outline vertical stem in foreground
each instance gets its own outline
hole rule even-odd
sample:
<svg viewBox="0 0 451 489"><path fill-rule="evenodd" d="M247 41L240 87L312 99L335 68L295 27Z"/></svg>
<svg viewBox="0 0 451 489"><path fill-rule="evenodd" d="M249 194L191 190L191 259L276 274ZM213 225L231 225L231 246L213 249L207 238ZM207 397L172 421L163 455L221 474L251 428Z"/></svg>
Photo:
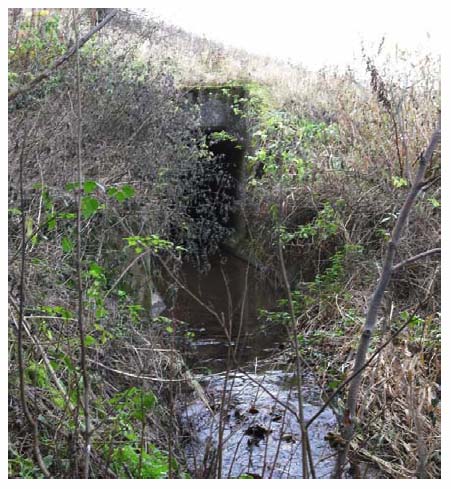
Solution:
<svg viewBox="0 0 451 489"><path fill-rule="evenodd" d="M440 140L441 134L440 122L434 132L427 148L420 156L418 170L413 184L402 207L391 236L384 262L382 272L370 302L363 330L361 335L354 366L354 377L350 385L343 423L343 433L346 443L344 449L339 452L335 472L335 478L341 478L356 424L356 411L362 374L362 367L365 363L368 349L370 344L373 331L376 325L378 314L385 290L392 276L394 258L403 230L416 197L423 187L425 173L434 151Z"/></svg>
<svg viewBox="0 0 451 489"><path fill-rule="evenodd" d="M25 219L26 221L24 190L23 180L24 152L25 143L28 137L28 130L24 137L24 142L21 149L19 164L19 185L20 199L21 221L21 260L20 264L19 305L18 338L17 345L18 359L20 398L23 412L32 430L33 438L33 446L36 460L45 477L50 478L51 476L41 455L40 446L38 424L29 411L26 398L25 383L25 364L23 354L23 341L24 319L25 297L26 250L27 241L26 238L26 230Z"/></svg>
<svg viewBox="0 0 451 489"><path fill-rule="evenodd" d="M283 255L282 245L279 237L278 249L284 283L287 291L288 300L290 312L291 326L291 332L292 340L295 351L297 384L298 410L298 415L301 431L303 479L309 479L309 464L312 478L315 478L315 472L314 465L310 448L308 433L306 426L304 414L304 405L302 389L303 377L303 367L301 363L296 327L296 320L291 291Z"/></svg>
<svg viewBox="0 0 451 489"><path fill-rule="evenodd" d="M76 14L76 8L73 11L73 24L77 48L76 51L76 80L77 102L77 161L78 187L76 190L77 218L76 229L76 267L77 271L78 313L78 325L80 345L80 366L82 374L83 384L83 402L85 426L84 435L85 444L84 449L84 459L83 478L89 478L90 468L90 454L91 450L90 439L91 435L90 418L89 391L89 379L86 356L85 335L83 301L82 263L81 252L81 198L83 177L82 170L82 121L81 98L80 69L80 61L78 45L79 43L79 37L78 20Z"/></svg>

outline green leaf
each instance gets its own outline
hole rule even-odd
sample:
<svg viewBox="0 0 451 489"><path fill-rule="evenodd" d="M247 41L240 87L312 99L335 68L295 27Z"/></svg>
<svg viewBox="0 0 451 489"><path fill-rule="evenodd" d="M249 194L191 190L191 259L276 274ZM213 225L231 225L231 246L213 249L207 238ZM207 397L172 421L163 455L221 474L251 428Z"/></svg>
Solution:
<svg viewBox="0 0 451 489"><path fill-rule="evenodd" d="M96 319L101 319L107 316L107 311L104 307L100 306L98 306L95 313Z"/></svg>
<svg viewBox="0 0 451 489"><path fill-rule="evenodd" d="M66 253L70 253L73 249L74 248L74 244L68 237L64 236L61 243L63 251Z"/></svg>
<svg viewBox="0 0 451 489"><path fill-rule="evenodd" d="M48 220L47 227L49 231L55 229L56 225L56 218L54 215Z"/></svg>
<svg viewBox="0 0 451 489"><path fill-rule="evenodd" d="M72 191L79 188L79 183L77 182L68 182L65 187L67 191Z"/></svg>
<svg viewBox="0 0 451 489"><path fill-rule="evenodd" d="M405 178L396 176L393 176L392 178L392 182L395 188L400 188L408 186L408 182Z"/></svg>
<svg viewBox="0 0 451 489"><path fill-rule="evenodd" d="M114 199L115 197L118 202L122 202L127 199L126 198L125 194L121 191L117 191L114 195Z"/></svg>
<svg viewBox="0 0 451 489"><path fill-rule="evenodd" d="M135 194L135 190L130 185L126 184L119 189L112 187L107 190L107 194L111 197L115 198L118 202L122 202L129 198L133 197Z"/></svg>
<svg viewBox="0 0 451 489"><path fill-rule="evenodd" d="M89 266L89 275L94 278L102 278L103 276L103 269L101 266L94 262L91 262Z"/></svg>
<svg viewBox="0 0 451 489"><path fill-rule="evenodd" d="M97 343L96 339L92 336L91 335L87 335L86 337L85 335L84 345L87 347L95 345Z"/></svg>
<svg viewBox="0 0 451 489"><path fill-rule="evenodd" d="M55 389L52 389L52 400L56 406L60 409L64 409L66 404L65 399L61 396L60 392Z"/></svg>
<svg viewBox="0 0 451 489"><path fill-rule="evenodd" d="M82 200L82 206L81 204L83 217L86 219L90 218L97 210L99 206L99 202L95 199L91 197L84 197Z"/></svg>
<svg viewBox="0 0 451 489"><path fill-rule="evenodd" d="M126 197L124 198L130 198L134 196L135 194L135 190L129 185L124 185L121 189L122 194Z"/></svg>
<svg viewBox="0 0 451 489"><path fill-rule="evenodd" d="M75 372L75 368L73 363L69 356L63 354L62 359L65 365L70 372Z"/></svg>
<svg viewBox="0 0 451 489"><path fill-rule="evenodd" d="M441 202L434 198L429 198L428 201L433 207L433 208L437 208L441 207Z"/></svg>
<svg viewBox="0 0 451 489"><path fill-rule="evenodd" d="M147 409L149 410L153 408L153 407L156 403L156 398L154 394L152 393L146 393L148 394L144 394L142 398L142 402L143 408Z"/></svg>
<svg viewBox="0 0 451 489"><path fill-rule="evenodd" d="M47 468L48 468L52 465L53 461L53 455L50 454L43 457L43 460Z"/></svg>
<svg viewBox="0 0 451 489"><path fill-rule="evenodd" d="M76 218L76 214L74 213L60 213L59 215L58 213L58 218L63 219L65 219L72 220Z"/></svg>
<svg viewBox="0 0 451 489"><path fill-rule="evenodd" d="M95 181L85 181L83 184L83 186L85 193L89 194L95 191L97 187L97 185Z"/></svg>

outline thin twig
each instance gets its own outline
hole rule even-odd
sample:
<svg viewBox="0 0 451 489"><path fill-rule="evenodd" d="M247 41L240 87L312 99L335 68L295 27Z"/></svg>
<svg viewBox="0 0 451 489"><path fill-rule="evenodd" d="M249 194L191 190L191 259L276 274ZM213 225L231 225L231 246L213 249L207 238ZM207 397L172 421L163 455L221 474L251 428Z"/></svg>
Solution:
<svg viewBox="0 0 451 489"><path fill-rule="evenodd" d="M41 343L31 332L32 328L28 325L25 316L22 322L22 327L24 332L25 332L37 349L42 360L57 388L68 403L69 408L73 411L74 407L71 401L65 388L56 374L46 353ZM9 294L9 299L10 303L18 313L20 308L19 307L12 296ZM12 315L12 319L18 331L19 329L19 324L14 315Z"/></svg>
<svg viewBox="0 0 451 489"><path fill-rule="evenodd" d="M335 473L335 478L341 478L356 424L356 413L362 373L362 367L365 363L367 353L371 340L373 331L376 325L380 308L385 290L391 279L395 254L405 225L417 196L422 188L427 167L431 160L436 147L439 143L441 135L440 120L438 125L431 137L428 147L420 156L420 161L414 183L411 188L402 207L393 230L386 254L381 274L370 302L354 363L354 375L350 386L346 408L343 420L343 435L346 442L344 449L339 452Z"/></svg>
<svg viewBox="0 0 451 489"><path fill-rule="evenodd" d="M405 260L397 264L392 267L392 271L396 271L408 264L427 257L431 255L441 253L441 248L434 248L421 253L420 253Z"/></svg>
<svg viewBox="0 0 451 489"><path fill-rule="evenodd" d="M124 376L130 378L142 380L147 380L157 382L171 383L172 382L184 382L192 380L188 377L177 379L168 379L153 377L145 375L139 374L135 374L128 372L120 370L107 366L100 362L92 359L87 359L88 362L99 366L104 369Z"/></svg>
<svg viewBox="0 0 451 489"><path fill-rule="evenodd" d="M24 320L25 298L26 252L25 206L25 202L23 180L24 154L28 131L25 135L21 150L19 161L20 162L19 177L20 206L21 212L21 251L20 272L19 305L18 338L17 350L18 354L19 380L20 398L23 412L32 430L34 451L37 463L45 477L50 478L50 474L43 459L41 454L37 420L33 419L27 405L25 390L25 369L23 353L23 340Z"/></svg>
<svg viewBox="0 0 451 489"><path fill-rule="evenodd" d="M82 262L82 233L81 229L82 225L81 219L82 215L81 190L83 181L82 164L82 119L81 96L80 66L79 51L80 43L78 27L79 27L74 8L73 13L73 25L76 41L75 49L76 57L76 79L77 101L77 160L78 188L75 189L77 206L76 239L76 258L77 280L78 306L77 304L78 320L78 325L80 344L80 366L82 374L83 384L84 412L85 425L84 434L85 443L84 450L84 466L83 477L88 479L90 474L91 430L90 408L89 401L89 393L90 385L87 362L87 355L85 341L84 308L83 297Z"/></svg>
<svg viewBox="0 0 451 489"><path fill-rule="evenodd" d="M79 49L95 34L99 31L117 15L118 11L117 9L112 9L104 19L84 36L79 39L66 53L53 62L51 66L39 74L28 83L23 86L11 91L8 95L8 101L13 101L16 97L29 91L35 87L40 82L50 77L54 71L71 58L76 53L78 53Z"/></svg>
<svg viewBox="0 0 451 489"><path fill-rule="evenodd" d="M390 344L411 322L413 318L418 311L429 299L429 296L427 300L419 304L414 311L398 330L395 331L390 337L390 338L377 348L374 353L365 363L360 369L352 374L339 385L315 414L306 424L306 427L309 427L324 411L331 403L340 392L359 374L368 367L384 348Z"/></svg>
<svg viewBox="0 0 451 489"><path fill-rule="evenodd" d="M281 241L279 236L278 249L279 255L283 279L286 288L289 306L291 323L291 334L293 345L295 351L297 383L296 385L297 389L298 406L299 414L298 416L302 435L302 456L303 478L308 480L309 476L309 472L307 462L307 457L310 464L310 470L313 478L315 478L315 471L311 453L308 432L305 422L304 411L304 403L302 390L303 376L303 368L300 358L299 345L296 328L296 319L290 286L286 269Z"/></svg>

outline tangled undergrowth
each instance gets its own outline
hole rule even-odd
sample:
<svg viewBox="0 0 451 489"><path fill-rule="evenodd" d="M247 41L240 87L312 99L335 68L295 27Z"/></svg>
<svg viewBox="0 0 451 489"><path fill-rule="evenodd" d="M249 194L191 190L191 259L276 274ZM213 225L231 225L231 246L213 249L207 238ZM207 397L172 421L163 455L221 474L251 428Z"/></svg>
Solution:
<svg viewBox="0 0 451 489"><path fill-rule="evenodd" d="M386 93L383 99L373 83L364 105L353 105L351 135L342 120L352 111L344 106L328 106L328 120L306 119L304 110L300 115L272 112L267 113L255 134L258 139L257 151L249 160L260 165L262 175L249 179L247 222L254 223L259 219L260 226L250 225L251 243L259 244L253 249L258 260L270 265L276 277L280 278L277 248L280 238L295 287L292 292L303 356L316 374L327 398L349 375L367 308L382 266L385 251L393 227L409 188L415 166L404 157L399 160L398 168L381 164L381 154L371 149L372 145L391 153L386 162L396 161L398 153L419 155L423 148L405 133L401 137L413 144L403 150L390 143L391 124L383 125L388 134L369 130L368 125L381 124L391 106ZM404 330L385 347L365 372L359 416L363 420L354 448L354 455L374 462L390 477L438 477L440 473L440 302L439 263L432 258L410 264L395 273L385 299L384 309L372 351L389 339L403 322L409 321ZM439 160L437 156L428 175L429 186L415 206L398 252L399 263L430 248L440 247L440 209ZM419 134L429 113L434 113L434 103L422 114L414 114L418 109L417 98L424 98L409 91L402 99L409 121L420 121L409 128L412 134ZM279 311L267 312L263 315L270 324L289 323L288 302L283 300ZM371 79L380 76L369 61ZM344 403L338 400L337 410L343 417ZM436 100L438 94L429 94L428 101Z"/></svg>
<svg viewBox="0 0 451 489"><path fill-rule="evenodd" d="M369 300L378 277L391 231L414 177L418 161L440 115L439 61L432 57L412 58L401 52L397 72L383 62L383 53L361 55L366 77L330 70L310 74L304 69L230 50L123 11L79 51L80 93L76 92L77 66L73 58L32 89L9 103L9 406L9 477L80 477L86 466L85 388L79 358L81 349L87 350L92 428L89 476L104 478L144 478L189 477L183 458L183 435L174 421L185 384L202 396L172 341L176 326L172 319L155 315L152 306L162 262L176 277L183 256L189 255L204 264L231 232L225 223L238 208L246 225L246 236L239 246L278 283L282 283L278 246L282 245L292 289L300 351L327 397L348 377ZM397 270L385 295L384 308L370 353L387 343L364 373L359 414L361 421L352 449L352 460L370 460L389 478L440 477L440 263L435 254ZM205 84L221 87L248 129L245 190L235 208L228 201L218 217L216 203L199 209L202 188L211 204L211 180L227 188L226 176L221 180L209 142L200 127L199 108L187 101L186 91ZM11 9L9 17L9 89L25 86L73 43L73 13L67 10ZM412 211L397 254L398 263L440 245L440 152L435 152L426 183ZM83 306L86 326L83 346L77 331L76 228L78 192L81 200ZM261 312L266 327L279 327L289 321L287 302L282 300L277 310ZM75 11L80 30L92 28L92 9ZM82 131L83 183L77 183L78 123ZM332 401L337 414L343 418L345 389ZM226 87L242 86L247 95L236 101ZM78 97L82 103L82 121L77 113ZM177 294L176 283L167 294Z"/></svg>

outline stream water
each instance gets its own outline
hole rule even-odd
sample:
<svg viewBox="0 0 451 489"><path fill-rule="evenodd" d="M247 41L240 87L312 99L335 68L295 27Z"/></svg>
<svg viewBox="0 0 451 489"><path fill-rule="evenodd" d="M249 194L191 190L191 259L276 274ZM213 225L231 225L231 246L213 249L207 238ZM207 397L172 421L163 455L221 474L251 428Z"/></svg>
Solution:
<svg viewBox="0 0 451 489"><path fill-rule="evenodd" d="M200 273L195 266L187 263L182 267L182 279L186 288L199 299L199 302L185 290L179 290L173 313L175 317L185 323L180 332L191 338L189 342L188 361L195 370L200 371L217 372L226 369L229 346L233 350L234 356L239 365L244 365L250 362L256 362L285 347L286 335L284 328L265 328L259 317L259 310L274 308L278 297L277 293L268 281L262 279L255 269L242 260L229 255L225 257L214 257L211 261L211 269L206 273Z"/></svg>
<svg viewBox="0 0 451 489"><path fill-rule="evenodd" d="M191 369L206 392L208 403L197 398L182 408L180 418L188 440L186 448L188 466L195 477L210 478L216 477L231 478L250 475L255 478L302 478L301 433L297 416L298 406L295 386L297 381L293 371L293 358L285 351L286 333L282 327L265 328L259 317L259 309L274 309L278 298L282 297L269 282L245 262L230 255L213 258L208 273L201 273L188 263L183 266L182 277L186 290L180 290L173 310L174 317L184 323L179 329L180 341L190 337L186 344L186 357ZM336 420L332 412L327 408L309 429L311 451L317 478L328 478L333 468L335 453L324 439L328 432L335 430ZM304 413L306 420L313 416L321 404L321 394L308 373L303 380ZM222 462L218 467L218 453Z"/></svg>

